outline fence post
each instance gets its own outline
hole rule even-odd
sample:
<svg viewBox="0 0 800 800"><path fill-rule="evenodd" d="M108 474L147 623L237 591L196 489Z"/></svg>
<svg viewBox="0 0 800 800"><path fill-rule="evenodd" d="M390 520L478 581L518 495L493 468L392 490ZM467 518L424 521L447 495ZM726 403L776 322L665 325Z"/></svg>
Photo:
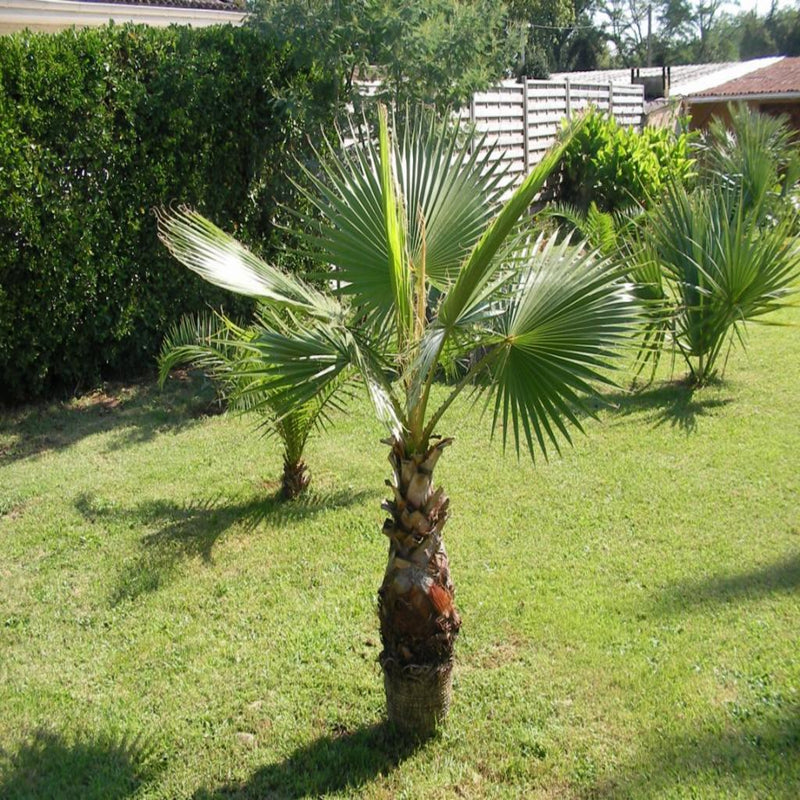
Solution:
<svg viewBox="0 0 800 800"><path fill-rule="evenodd" d="M613 87L613 83L610 79L609 82L608 105L608 110L609 118L612 118L614 115L614 106Z"/></svg>
<svg viewBox="0 0 800 800"><path fill-rule="evenodd" d="M569 123L572 119L571 98L571 94L570 79L565 77L565 92L566 114L566 118Z"/></svg>
<svg viewBox="0 0 800 800"><path fill-rule="evenodd" d="M528 80L526 77L522 82L523 94L523 156L524 170L526 177L530 170L530 131L528 115L529 111Z"/></svg>

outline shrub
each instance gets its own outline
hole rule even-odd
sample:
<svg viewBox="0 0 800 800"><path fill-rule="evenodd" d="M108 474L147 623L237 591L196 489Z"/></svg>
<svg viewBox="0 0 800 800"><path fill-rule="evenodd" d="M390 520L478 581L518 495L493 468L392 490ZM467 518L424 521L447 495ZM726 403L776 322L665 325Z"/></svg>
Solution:
<svg viewBox="0 0 800 800"><path fill-rule="evenodd" d="M152 208L172 203L188 203L203 210L263 254L275 256L274 229L280 203L297 204L285 170L306 153L305 133L326 125L332 110L331 84L325 77L293 65L289 48L273 46L255 31L230 27L157 29L133 26L99 28L53 35L22 33L0 39L0 402L14 402L89 385L100 378L134 374L152 365L164 331L185 313L225 302L230 313L250 313L249 301L227 298L175 264L158 242Z"/></svg>
<svg viewBox="0 0 800 800"><path fill-rule="evenodd" d="M669 130L649 127L640 132L634 129L620 126L615 120L594 110L589 112L587 123L571 144L564 158L560 199L585 212L593 201L600 211L615 211L634 205L647 206L649 198L657 195L666 185L675 180L682 181L689 177L694 166L690 151L691 137L685 133L676 136Z"/></svg>
<svg viewBox="0 0 800 800"><path fill-rule="evenodd" d="M800 180L800 156L797 137L785 117L775 117L754 111L743 104L729 106L730 125L716 117L712 119L702 141L700 165L702 178L707 182L721 182L740 189L746 212L753 212L762 221L775 220L795 213L795 200Z"/></svg>

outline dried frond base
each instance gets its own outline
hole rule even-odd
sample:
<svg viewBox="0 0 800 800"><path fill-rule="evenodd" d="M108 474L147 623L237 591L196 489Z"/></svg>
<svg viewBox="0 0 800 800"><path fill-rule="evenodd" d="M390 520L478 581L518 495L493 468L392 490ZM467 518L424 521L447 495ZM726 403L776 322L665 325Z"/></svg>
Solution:
<svg viewBox="0 0 800 800"><path fill-rule="evenodd" d="M290 500L298 496L305 490L309 483L311 477L304 462L303 461L293 464L284 461L284 468L281 493L284 499Z"/></svg>
<svg viewBox="0 0 800 800"><path fill-rule="evenodd" d="M391 438L390 461L393 467L393 478L388 483L394 496L382 505L392 515L384 523L383 531L390 541L388 563L377 601L383 650L379 659L384 671L389 719L398 726L419 736L428 736L444 718L449 707L454 644L461 622L453 601L454 590L443 540L443 528L448 517L449 500L443 490L433 488L433 469L443 450L452 440L441 440L423 453L407 454L403 442Z"/></svg>

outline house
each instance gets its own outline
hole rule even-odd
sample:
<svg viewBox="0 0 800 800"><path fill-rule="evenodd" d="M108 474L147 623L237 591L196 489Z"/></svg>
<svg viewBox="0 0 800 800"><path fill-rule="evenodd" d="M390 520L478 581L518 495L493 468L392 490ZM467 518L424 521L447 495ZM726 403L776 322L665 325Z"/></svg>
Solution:
<svg viewBox="0 0 800 800"><path fill-rule="evenodd" d="M171 24L181 24L202 27L215 24L241 25L245 13L236 0L123 0L119 2L96 2L92 0L0 0L0 34L6 34L27 29L53 33L73 26L77 28L103 26L112 21L121 24L130 22L160 27L165 27Z"/></svg>
<svg viewBox="0 0 800 800"><path fill-rule="evenodd" d="M718 87L747 77L782 61L783 56L752 59L741 62L728 62L709 64L677 65L665 69L661 67L643 68L633 71L629 69L621 69L553 74L550 78L560 80L610 82L623 85L629 85L635 82L647 84L663 75L661 97L655 97L648 93L645 108L646 124L659 126L672 125L687 109L686 98L700 96Z"/></svg>
<svg viewBox="0 0 800 800"><path fill-rule="evenodd" d="M800 57L778 59L757 70L702 91L687 94L683 101L691 117L693 127L703 128L711 117L729 119L728 104L739 102L746 103L751 109L772 115L785 115L794 129L800 131Z"/></svg>

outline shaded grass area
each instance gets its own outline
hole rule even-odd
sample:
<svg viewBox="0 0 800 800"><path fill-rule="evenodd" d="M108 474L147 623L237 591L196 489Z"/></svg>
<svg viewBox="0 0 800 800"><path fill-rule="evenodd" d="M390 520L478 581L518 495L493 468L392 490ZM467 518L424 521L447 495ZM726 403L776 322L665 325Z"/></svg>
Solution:
<svg viewBox="0 0 800 800"><path fill-rule="evenodd" d="M782 594L792 595L800 591L800 551L767 565L732 574L709 576L705 578L677 581L664 592L658 599L656 610L661 613L678 613L691 612L698 607L713 605L723 605Z"/></svg>
<svg viewBox="0 0 800 800"><path fill-rule="evenodd" d="M632 414L645 412L651 415L650 427L670 426L688 434L696 431L700 418L713 415L716 410L723 408L734 401L734 397L724 390L726 386L722 381L716 386L723 389L722 395L709 396L708 386L701 390L682 381L671 380L656 386L646 386L640 389L606 394L604 400L615 415L622 417Z"/></svg>
<svg viewBox="0 0 800 800"><path fill-rule="evenodd" d="M121 572L110 596L112 607L124 601L136 599L140 594L160 589L185 559L199 558L208 563L213 562L212 551L217 541L234 525L248 532L255 531L262 522L277 525L300 521L320 512L359 502L370 493L364 490L319 493L312 491L291 504L283 501L278 490L274 494L258 491L248 498L231 502L224 494L180 504L164 500L149 500L130 507L108 506L90 494L82 493L75 499L75 507L90 524L132 524L153 530L141 538L139 558L129 561Z"/></svg>
<svg viewBox="0 0 800 800"><path fill-rule="evenodd" d="M199 419L220 413L223 409L219 404L212 384L202 377L181 370L173 379L176 385L171 392L160 392L154 381L131 385L111 384L72 401L45 403L27 406L0 414L0 464L38 456L67 449L88 437L112 431L125 431L115 442L116 448L150 441L167 431L176 431L190 427Z"/></svg>
<svg viewBox="0 0 800 800"><path fill-rule="evenodd" d="M282 462L277 444L254 433L251 420L218 414L210 387L184 373L161 393L149 384L110 387L78 400L2 413L0 422L0 798L195 798L334 797L795 798L800 780L800 435L796 420L800 381L800 349L795 329L767 328L754 331L748 355L733 353L726 380L694 392L666 371L641 392L609 391L575 447L549 462L518 461L489 440L486 420L462 403L440 431L457 437L436 473L452 497L448 544L464 627L458 645L454 704L440 737L421 746L398 739L384 726L375 597L386 559L380 505L389 469L368 405L359 403L307 452L313 478L310 495L288 506L275 498Z"/></svg>
<svg viewBox="0 0 800 800"><path fill-rule="evenodd" d="M353 731L342 728L298 748L282 761L264 766L253 773L245 783L227 785L213 790L201 789L194 796L195 800L225 800L229 798L241 798L279 796L289 798L317 797L345 790L356 792L365 784L389 773L422 746L412 741L404 741L384 722L361 727Z"/></svg>
<svg viewBox="0 0 800 800"><path fill-rule="evenodd" d="M134 796L137 790L157 774L160 765L154 764L145 744L139 741L102 735L95 740L68 739L45 729L37 729L13 756L8 779L0 783L5 800L25 800L32 797L57 797L66 800L119 800Z"/></svg>

